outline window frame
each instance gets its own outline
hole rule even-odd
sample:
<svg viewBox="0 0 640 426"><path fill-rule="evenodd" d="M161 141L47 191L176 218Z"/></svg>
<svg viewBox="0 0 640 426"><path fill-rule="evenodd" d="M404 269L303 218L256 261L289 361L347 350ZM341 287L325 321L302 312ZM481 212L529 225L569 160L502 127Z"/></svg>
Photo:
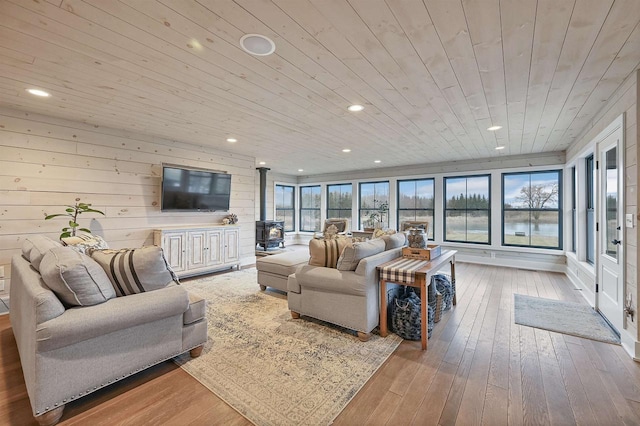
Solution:
<svg viewBox="0 0 640 426"><path fill-rule="evenodd" d="M576 250L577 232L577 175L576 177L577 170L576 166L572 166L570 170L571 170L571 216L572 220L571 229L571 247L570 251L575 254L578 252Z"/></svg>
<svg viewBox="0 0 640 426"><path fill-rule="evenodd" d="M299 232L319 232L321 229L321 195L322 197L321 185L306 185L302 186L299 186ZM317 189L318 203L318 207L305 207L303 204L303 189ZM318 216L317 229L303 229L303 212L317 212ZM314 191L312 191L311 196L315 196Z"/></svg>
<svg viewBox="0 0 640 426"><path fill-rule="evenodd" d="M585 158L585 228L586 232L585 237L585 261L591 265L595 265L596 249L596 227L595 206L596 196L595 189L596 163L594 154L593 153L586 157ZM593 219L591 223L592 225L590 230L590 224L589 217L590 213ZM589 242L592 242L591 246L593 250L591 253L589 250Z"/></svg>
<svg viewBox="0 0 640 426"><path fill-rule="evenodd" d="M424 178L402 179L397 180L396 197L396 228L399 232L401 226L400 215L400 211L408 211L419 212L417 211L431 212L431 216L434 222L430 224L430 230L431 234L428 238L429 241L435 241L435 223L436 219L435 210L435 193L436 189L435 184L435 178L431 178ZM430 209L419 209L415 208L411 209L400 207L400 196L401 198L400 184L408 182L421 182L424 181L431 181L433 197L432 202L434 206ZM418 195L416 190L414 197ZM419 219L415 219L415 213L413 218L417 221ZM428 229L426 233L429 233Z"/></svg>
<svg viewBox="0 0 640 426"><path fill-rule="evenodd" d="M352 223L353 211L353 183L340 183L336 184L326 184L326 195L327 199L326 208L326 215L327 219L336 218L347 219ZM330 204L330 197L331 187L341 187L344 186L349 186L351 193L351 205L348 209L344 208L332 208ZM340 215L336 217L337 216L330 216L329 213L330 210L335 211L339 211ZM346 210L350 215L347 217L343 217L341 213ZM341 189L340 194L343 193Z"/></svg>
<svg viewBox="0 0 640 426"><path fill-rule="evenodd" d="M292 211L292 219L293 229L286 229L286 220L282 220L284 223L283 232L295 232L296 217L295 188L297 188L293 185L279 184L275 184L274 191L274 196L275 220L278 220L279 214L277 214L281 211ZM291 188L292 204L291 208L278 207L278 201L275 196L278 190L278 187L287 188Z"/></svg>
<svg viewBox="0 0 640 426"><path fill-rule="evenodd" d="M383 183L387 184L387 203L389 203L390 189L390 184L389 180L383 180L379 181L375 181L359 182L358 191L358 229L363 229L361 210L362 212L362 185L369 185L374 184L372 185ZM390 219L389 216L389 208L387 211L386 225L388 228ZM375 199L375 186L374 188L374 201ZM370 208L365 210L371 210ZM374 207L375 210L375 204Z"/></svg>
<svg viewBox="0 0 640 426"><path fill-rule="evenodd" d="M492 202L491 198L492 188L492 176L489 172L488 174L459 175L453 176L445 176L442 181L443 201L443 242L471 244L490 246L492 243L492 217L491 210ZM488 182L488 209L455 209L447 208L447 180L452 179L462 179L477 178L482 177L487 178ZM451 240L447 239L447 211L463 211L467 212L472 211L483 211L487 210L488 227L487 231L488 241L486 242L471 241L465 240ZM468 229L465 225L465 233Z"/></svg>
<svg viewBox="0 0 640 426"><path fill-rule="evenodd" d="M502 225L501 234L502 246L507 247L534 248L553 250L563 250L563 169L551 169L549 170L543 170L516 172L502 173L501 182L501 208L502 212L501 219ZM529 212L530 214L535 211L546 212L558 212L558 246L554 247L546 246L528 245L514 244L505 242L506 237L505 232L505 211ZM509 176L520 175L530 175L529 183L531 180L531 176L539 174L546 174L548 173L557 173L558 177L558 193L557 206L555 209L545 208L505 208L505 178ZM532 236L530 232L529 242ZM531 221L528 223L531 225Z"/></svg>

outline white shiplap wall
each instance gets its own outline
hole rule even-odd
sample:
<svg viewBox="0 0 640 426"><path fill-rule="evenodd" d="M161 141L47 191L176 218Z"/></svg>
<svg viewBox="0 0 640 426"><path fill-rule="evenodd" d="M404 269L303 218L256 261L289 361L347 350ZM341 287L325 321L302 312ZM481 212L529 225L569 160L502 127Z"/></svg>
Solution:
<svg viewBox="0 0 640 426"><path fill-rule="evenodd" d="M230 211L238 215L240 228L241 264L255 263L254 241L255 191L257 180L254 158L145 135L69 121L0 107L0 264L5 266L5 294L10 280L10 264L12 255L19 253L24 240L28 235L42 233L56 239L65 223L63 219L44 220L45 214L62 213L66 204L75 204L76 197L105 212L105 216L94 214L80 215L80 224L105 238L113 248L134 247L152 244L152 230L163 226L220 223L226 213L164 213L160 211L161 163L169 163L225 171L232 174Z"/></svg>
<svg viewBox="0 0 640 426"><path fill-rule="evenodd" d="M621 114L625 116L624 140L625 144L625 181L626 186L625 201L625 213L634 215L634 228L625 228L624 240L626 255L626 291L632 293L633 303L633 309L637 312L639 295L638 288L638 255L637 244L639 231L638 224L638 181L637 160L638 134L637 127L638 119L637 100L640 95L639 88L640 70L629 76L614 95L607 102L602 109L583 131L579 138L567 151L567 160L572 161L582 154L585 150L594 149L591 145L594 138ZM588 273L574 257L568 255L568 274L593 293L595 286L595 278L593 273ZM637 314L632 318L628 318L626 330L640 341Z"/></svg>

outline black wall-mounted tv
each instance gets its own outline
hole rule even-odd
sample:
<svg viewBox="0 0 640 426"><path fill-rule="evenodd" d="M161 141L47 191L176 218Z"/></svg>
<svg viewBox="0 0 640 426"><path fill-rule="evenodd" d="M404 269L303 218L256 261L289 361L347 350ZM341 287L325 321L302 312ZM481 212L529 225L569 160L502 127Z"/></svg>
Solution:
<svg viewBox="0 0 640 426"><path fill-rule="evenodd" d="M161 211L200 211L205 212L229 210L231 177L228 173L163 164L161 206Z"/></svg>

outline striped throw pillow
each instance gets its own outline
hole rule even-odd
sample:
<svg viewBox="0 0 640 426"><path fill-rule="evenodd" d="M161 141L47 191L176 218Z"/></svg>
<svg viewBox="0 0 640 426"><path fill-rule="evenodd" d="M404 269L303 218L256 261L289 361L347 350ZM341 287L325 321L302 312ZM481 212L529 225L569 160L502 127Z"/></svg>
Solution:
<svg viewBox="0 0 640 426"><path fill-rule="evenodd" d="M113 285L117 296L122 296L160 289L177 280L177 278L167 263L161 248L156 246L149 246L135 249L107 250L92 250L91 257L101 265Z"/></svg>
<svg viewBox="0 0 640 426"><path fill-rule="evenodd" d="M351 238L334 238L332 239L314 239L310 240L309 247L310 256L309 265L320 266L332 268L336 268L338 258L339 258L342 251L345 247L351 243Z"/></svg>

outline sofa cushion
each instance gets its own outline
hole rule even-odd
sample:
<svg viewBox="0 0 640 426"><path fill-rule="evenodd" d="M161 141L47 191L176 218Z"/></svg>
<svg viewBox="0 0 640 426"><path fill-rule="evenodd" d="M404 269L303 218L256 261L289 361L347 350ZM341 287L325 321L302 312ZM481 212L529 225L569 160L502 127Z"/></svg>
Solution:
<svg viewBox="0 0 640 426"><path fill-rule="evenodd" d="M294 251L280 254L261 257L256 260L256 269L259 271L267 272L278 275L281 275L286 278L289 274L294 273L300 264L308 263L309 259L309 254L304 251Z"/></svg>
<svg viewBox="0 0 640 426"><path fill-rule="evenodd" d="M101 266L88 256L77 252L68 247L55 247L48 251L44 256L40 265L40 272L44 282L66 306L90 306L102 303L115 297L114 289Z"/></svg>
<svg viewBox="0 0 640 426"><path fill-rule="evenodd" d="M389 235L384 235L380 238L385 242L385 250L389 250L394 248L403 247L406 243L407 238L405 232L401 232Z"/></svg>
<svg viewBox="0 0 640 426"><path fill-rule="evenodd" d="M26 238L22 246L22 254L24 258L31 262L32 266L38 271L43 257L47 252L53 248L62 246L59 242L55 241L50 238L43 235L33 235Z"/></svg>
<svg viewBox="0 0 640 426"><path fill-rule="evenodd" d="M336 238L334 239L312 239L309 243L309 252L310 254L309 265L320 266L332 268L336 268L337 262L343 249L349 244L351 243L351 239L347 238Z"/></svg>
<svg viewBox="0 0 640 426"><path fill-rule="evenodd" d="M178 280L168 264L161 248L157 246L147 246L142 248L132 249L108 250L93 250L90 256L100 264L111 281L118 297L160 289Z"/></svg>
<svg viewBox="0 0 640 426"><path fill-rule="evenodd" d="M360 242L356 242L345 247L337 263L337 269L341 271L355 271L359 263L362 259L385 251L385 243L382 238Z"/></svg>

